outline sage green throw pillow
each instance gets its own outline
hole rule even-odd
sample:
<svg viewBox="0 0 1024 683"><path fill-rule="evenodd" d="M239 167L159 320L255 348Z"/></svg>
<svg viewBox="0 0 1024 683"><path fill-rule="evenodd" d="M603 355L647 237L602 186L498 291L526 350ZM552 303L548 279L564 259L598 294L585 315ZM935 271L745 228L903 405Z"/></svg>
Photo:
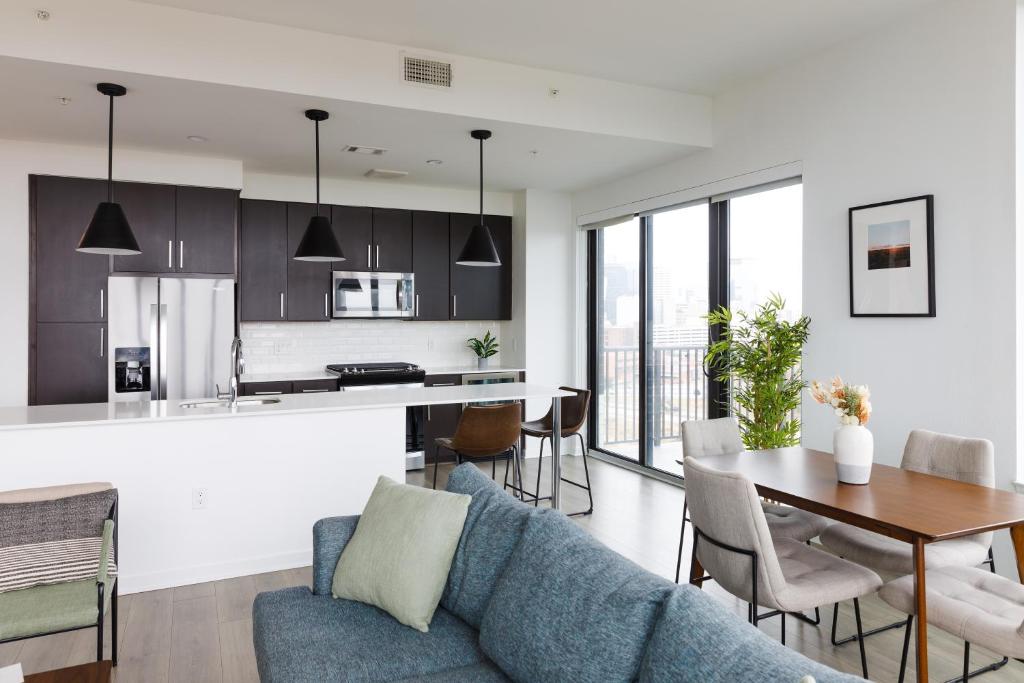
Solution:
<svg viewBox="0 0 1024 683"><path fill-rule="evenodd" d="M442 594L465 521L471 496L396 483L381 475L359 520L356 530L340 556L332 582L332 595L373 605L387 612L399 622L426 633Z"/></svg>

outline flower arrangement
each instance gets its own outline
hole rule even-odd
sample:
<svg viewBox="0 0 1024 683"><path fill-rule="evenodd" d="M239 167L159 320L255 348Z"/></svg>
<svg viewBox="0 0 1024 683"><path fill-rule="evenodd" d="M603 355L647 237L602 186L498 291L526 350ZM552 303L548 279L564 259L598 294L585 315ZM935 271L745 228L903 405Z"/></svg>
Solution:
<svg viewBox="0 0 1024 683"><path fill-rule="evenodd" d="M866 425L870 418L872 409L869 388L865 385L848 385L844 383L840 376L835 376L828 387L817 381L811 381L810 390L812 396L818 403L830 406L839 418L842 425Z"/></svg>

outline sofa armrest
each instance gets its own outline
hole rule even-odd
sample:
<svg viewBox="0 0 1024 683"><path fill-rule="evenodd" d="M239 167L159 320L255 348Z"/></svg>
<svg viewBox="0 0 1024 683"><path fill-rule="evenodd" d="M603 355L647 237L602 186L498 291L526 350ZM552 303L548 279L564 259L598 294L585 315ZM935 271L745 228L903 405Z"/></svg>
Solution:
<svg viewBox="0 0 1024 683"><path fill-rule="evenodd" d="M313 527L313 593L319 595L330 595L333 577L338 560L344 548L353 535L359 519L359 515L354 516L332 517L318 520Z"/></svg>

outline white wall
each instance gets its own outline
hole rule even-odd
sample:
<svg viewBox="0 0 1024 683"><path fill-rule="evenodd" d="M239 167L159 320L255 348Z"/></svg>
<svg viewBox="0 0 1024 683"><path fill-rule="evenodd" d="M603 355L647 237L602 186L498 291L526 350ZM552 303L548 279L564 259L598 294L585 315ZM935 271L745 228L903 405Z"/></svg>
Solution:
<svg viewBox="0 0 1024 683"><path fill-rule="evenodd" d="M1014 105L1016 0L954 0L936 5L878 33L831 50L714 99L714 148L673 164L576 194L574 199L577 216L791 162L802 162L804 185L804 308L813 321L804 368L807 378L826 378L839 372L847 380L871 385L876 458L883 463L898 464L908 431L917 427L992 439L996 449L998 486L1009 487L1017 468L1016 395ZM928 193L935 194L936 319L851 319L848 312L847 207ZM834 418L814 403L806 400L804 443L830 451ZM1011 567L1003 550L1002 568Z"/></svg>
<svg viewBox="0 0 1024 683"><path fill-rule="evenodd" d="M28 179L29 174L43 174L101 178L106 176L106 149L20 141L0 140L0 244L0 331L0 406L25 404L27 400L28 354L29 239L28 216L29 212ZM115 179L177 184L239 188L242 184L242 166L240 162L215 158L172 155L117 148L114 159Z"/></svg>

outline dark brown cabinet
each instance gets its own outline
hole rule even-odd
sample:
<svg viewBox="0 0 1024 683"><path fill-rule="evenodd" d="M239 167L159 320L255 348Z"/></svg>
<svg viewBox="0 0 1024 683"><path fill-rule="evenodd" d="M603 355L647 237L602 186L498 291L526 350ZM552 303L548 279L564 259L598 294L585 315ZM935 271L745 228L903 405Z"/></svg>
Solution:
<svg viewBox="0 0 1024 683"><path fill-rule="evenodd" d="M330 319L331 263L299 261L291 257L295 252L309 222L315 211L315 205L302 203L287 203L287 290L286 295L287 319L291 321L322 321Z"/></svg>
<svg viewBox="0 0 1024 683"><path fill-rule="evenodd" d="M371 268L375 271L408 273L412 271L412 212L408 210L374 208L372 212L373 263Z"/></svg>
<svg viewBox="0 0 1024 683"><path fill-rule="evenodd" d="M292 393L298 394L317 393L322 393L339 391L339 384L337 379L322 379L318 380L298 380L292 382Z"/></svg>
<svg viewBox="0 0 1024 683"><path fill-rule="evenodd" d="M442 437L450 437L454 435L462 412L461 404L423 406L423 431L425 462L428 466L438 461L439 455L442 461L450 461L455 458L450 451L442 450L439 454L435 439ZM425 379L424 386L453 386L461 383L461 377L457 375L428 375Z"/></svg>
<svg viewBox="0 0 1024 683"><path fill-rule="evenodd" d="M333 269L348 271L365 271L372 270L372 213L370 207L332 206L329 211L334 231L346 260L332 264Z"/></svg>
<svg viewBox="0 0 1024 683"><path fill-rule="evenodd" d="M415 296L415 317L419 320L448 320L450 316L449 251L449 213L416 211L412 215L412 270L414 274Z"/></svg>
<svg viewBox="0 0 1024 683"><path fill-rule="evenodd" d="M240 394L244 396L258 396L288 394L292 393L292 389L293 383L289 381L273 381L271 382L245 382L240 385Z"/></svg>
<svg viewBox="0 0 1024 683"><path fill-rule="evenodd" d="M235 272L235 240L239 194L236 190L182 186L176 189L176 208L177 272L216 274L231 274Z"/></svg>
<svg viewBox="0 0 1024 683"><path fill-rule="evenodd" d="M113 271L120 272L161 273L175 272L177 268L177 242L175 236L175 186L144 183L116 182L114 189L114 199L122 206L142 253L128 256L114 256L113 261Z"/></svg>
<svg viewBox="0 0 1024 683"><path fill-rule="evenodd" d="M473 226L479 223L479 216L470 214L450 214L450 248L451 320L511 320L511 262L512 240L510 217L485 215L485 223L489 228L501 262L501 266L489 267L457 265L456 259L464 246Z"/></svg>
<svg viewBox="0 0 1024 683"><path fill-rule="evenodd" d="M33 362L35 366L32 370L35 379L29 399L31 405L105 402L108 395L106 345L106 325L101 323L40 323L35 326L35 332Z"/></svg>
<svg viewBox="0 0 1024 683"><path fill-rule="evenodd" d="M240 321L271 321L287 319L288 268L290 259L288 243L287 206L284 202L257 200L241 200L239 280L240 286Z"/></svg>
<svg viewBox="0 0 1024 683"><path fill-rule="evenodd" d="M100 322L106 319L106 290L110 257L79 253L75 249L99 202L106 200L106 187L103 181L85 179L33 176L31 182L32 238L31 242L33 290L35 294L35 319L40 322Z"/></svg>

